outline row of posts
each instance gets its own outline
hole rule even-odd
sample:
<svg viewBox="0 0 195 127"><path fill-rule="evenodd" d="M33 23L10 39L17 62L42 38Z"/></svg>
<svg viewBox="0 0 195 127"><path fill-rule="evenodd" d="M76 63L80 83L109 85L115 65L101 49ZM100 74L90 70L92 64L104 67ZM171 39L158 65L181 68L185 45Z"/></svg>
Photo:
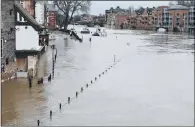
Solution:
<svg viewBox="0 0 195 127"><path fill-rule="evenodd" d="M68 104L70 104L71 99L72 98L68 97ZM60 111L62 109L62 105L60 102L59 107ZM50 110L50 120L52 117L52 110ZM40 124L40 120L37 120L37 124L39 127ZM76 93L76 97L77 99L79 93L77 90ZM108 71L106 68L105 72L102 72L102 75L104 75L104 73ZM81 94L82 93L84 89L83 88L82 86L80 92L81 90ZM110 66L108 69L110 70L113 66ZM89 84L86 84L87 89L89 86ZM101 77L101 74L97 75L100 77ZM95 82L97 79L97 77L95 77ZM93 82L91 79L91 84L93 84ZM119 61L118 60L118 62L119 62Z"/></svg>

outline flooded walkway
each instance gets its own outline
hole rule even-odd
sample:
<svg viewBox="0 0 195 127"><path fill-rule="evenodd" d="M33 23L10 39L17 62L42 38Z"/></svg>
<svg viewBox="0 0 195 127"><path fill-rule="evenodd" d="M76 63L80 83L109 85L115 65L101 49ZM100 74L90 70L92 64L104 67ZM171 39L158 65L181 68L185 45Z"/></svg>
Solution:
<svg viewBox="0 0 195 127"><path fill-rule="evenodd" d="M83 43L69 39L66 44L63 36L59 33L55 33L56 37L56 44L58 51L58 55L55 67L55 77L51 82L47 82L41 85L35 85L29 90L26 80L13 81L6 84L2 84L2 119L3 125L7 125L36 126L38 118L41 121L40 126L80 126L95 125L99 126L126 125L132 126L141 125L155 126L172 125L184 125L186 126L193 125L194 115L194 96L194 61L193 46L194 40L185 38L179 38L172 34L164 40L158 41L158 37L154 39L150 38L151 31L133 31L107 30L108 37L92 37L92 43L89 42L89 35L83 35L84 40ZM76 91L80 92L83 86L83 93L79 93L78 98L75 98ZM46 67L49 71L53 63L47 63ZM52 119L49 118L49 110L53 111ZM73 98L68 106L67 104L68 97ZM121 61L114 65L114 56L115 54L115 61ZM91 84L91 79L93 82L87 89L86 84ZM60 102L62 106L61 112L59 109ZM97 79L95 82L95 76Z"/></svg>

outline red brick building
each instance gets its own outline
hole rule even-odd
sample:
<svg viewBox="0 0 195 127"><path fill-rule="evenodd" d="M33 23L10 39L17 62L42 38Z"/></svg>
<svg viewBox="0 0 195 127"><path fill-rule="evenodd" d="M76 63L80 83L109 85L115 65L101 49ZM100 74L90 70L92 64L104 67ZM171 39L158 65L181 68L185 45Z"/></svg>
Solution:
<svg viewBox="0 0 195 127"><path fill-rule="evenodd" d="M125 25L127 22L127 20L129 16L127 15L116 15L115 18L115 26L117 29L122 27L121 26L123 23Z"/></svg>
<svg viewBox="0 0 195 127"><path fill-rule="evenodd" d="M47 5L47 22L48 20L47 25L49 29L56 29L56 18L57 10L56 10L54 5L50 4L52 5L48 4L50 5Z"/></svg>
<svg viewBox="0 0 195 127"><path fill-rule="evenodd" d="M170 20L169 25L169 31L173 31L176 27L177 28L182 31L182 29L185 29L184 24L185 26L184 22L185 18L184 20L185 17L183 16L188 15L189 8L181 5L172 5L174 6L170 6L168 9L169 17Z"/></svg>
<svg viewBox="0 0 195 127"><path fill-rule="evenodd" d="M30 15L34 17L35 17L35 0L20 0L20 4L24 7L22 8L25 8Z"/></svg>

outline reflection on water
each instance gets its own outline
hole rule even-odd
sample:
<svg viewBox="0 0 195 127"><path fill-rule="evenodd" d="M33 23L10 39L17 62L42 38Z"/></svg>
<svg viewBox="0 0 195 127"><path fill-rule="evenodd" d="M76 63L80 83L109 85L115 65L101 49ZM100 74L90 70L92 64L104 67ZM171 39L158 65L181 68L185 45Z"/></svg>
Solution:
<svg viewBox="0 0 195 127"><path fill-rule="evenodd" d="M79 43L78 41L70 40L66 42L63 35L58 32L54 33L56 37L56 41L55 41L58 51L57 61L55 67L55 78L50 82L46 82L40 85L36 85L37 80L34 80L32 89L28 89L28 83L26 79L18 79L3 83L2 86L2 121L3 125L36 125L36 120L46 118L48 117L49 111L56 106L55 112L58 110L58 104L66 102L68 96L74 96L76 90L78 90L96 75L113 63L113 55L115 54L117 59L124 58L125 54L128 58L132 58L132 65L144 65L140 63L134 63L138 59L149 59L152 61L156 61L157 57L152 58L151 55L164 55L169 58L171 54L179 54L192 55L194 48L194 39L188 39L188 35L180 34L176 34L154 35L157 33L150 31L145 31L137 30L133 31L127 30L108 30L107 28L108 36L103 38L99 37L92 37L92 41L90 45L89 40L89 35L84 35L84 43ZM82 113L83 107L77 107L78 112L65 109L66 113L74 113L71 115L62 114L62 119L54 117L52 122L48 118L41 125L63 125L67 123L64 119L70 119L73 114L80 112ZM44 57L47 62L44 70L46 75L51 72L52 65L51 60L51 49L47 53ZM111 85L117 86L126 75L122 75L115 78L116 82ZM112 89L109 85L105 83L105 88L101 88L106 92L113 92L106 88ZM141 81L138 75L135 70L133 77L137 80ZM129 78L126 78L123 84L131 84ZM131 66L129 64L124 65L122 71ZM128 109L123 115L131 114ZM98 120L87 117L82 121L87 121L87 119ZM86 98L91 96L86 94L82 94ZM57 112L55 116L57 117L61 115ZM108 78L105 82L113 81ZM71 124L70 120L68 125L78 125L76 124ZM146 80L152 82L151 78ZM87 100L85 105L90 106L87 102ZM69 106L74 107L75 103ZM157 66L161 66L159 61ZM116 96L122 96L120 93ZM109 100L104 102L108 102L113 101ZM78 122L83 120L77 119ZM171 56L174 58L179 59L174 56ZM120 109L116 111L120 113ZM162 58L165 62L167 60ZM120 98L118 102L120 105ZM127 47L127 41L129 44ZM108 96L113 94L107 94ZM93 112L89 112L91 115ZM112 121L115 121L114 117ZM154 74L153 78L155 78Z"/></svg>

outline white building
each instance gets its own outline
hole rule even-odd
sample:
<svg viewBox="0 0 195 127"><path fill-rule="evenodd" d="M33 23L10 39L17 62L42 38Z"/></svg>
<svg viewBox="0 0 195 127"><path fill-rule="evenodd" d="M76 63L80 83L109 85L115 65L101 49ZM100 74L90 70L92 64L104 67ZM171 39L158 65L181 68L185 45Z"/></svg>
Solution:
<svg viewBox="0 0 195 127"><path fill-rule="evenodd" d="M16 30L17 28L16 35L16 55L17 55L16 59L17 69L18 69L17 73L17 77L27 77L27 73L31 70L33 76L35 76L36 72L36 68L38 60L38 52L40 52L43 50L44 46L39 46L39 35L37 31L36 32L32 26L17 26L16 24Z"/></svg>
<svg viewBox="0 0 195 127"><path fill-rule="evenodd" d="M45 1L37 1L35 7L35 18L38 23L42 25L45 23L45 18L46 20L45 13L45 4L47 4L47 2Z"/></svg>
<svg viewBox="0 0 195 127"><path fill-rule="evenodd" d="M14 5L16 13L15 12L16 19L15 24L16 24L15 28L16 32L16 49L15 51L16 59L17 73L17 77L27 77L28 71L31 76L35 76L36 74L36 67L38 59L42 55L45 50L45 46L44 45L42 46L39 45L40 37L39 33L43 30L43 29L39 23L28 13L26 9L24 9L20 3L16 1Z"/></svg>

